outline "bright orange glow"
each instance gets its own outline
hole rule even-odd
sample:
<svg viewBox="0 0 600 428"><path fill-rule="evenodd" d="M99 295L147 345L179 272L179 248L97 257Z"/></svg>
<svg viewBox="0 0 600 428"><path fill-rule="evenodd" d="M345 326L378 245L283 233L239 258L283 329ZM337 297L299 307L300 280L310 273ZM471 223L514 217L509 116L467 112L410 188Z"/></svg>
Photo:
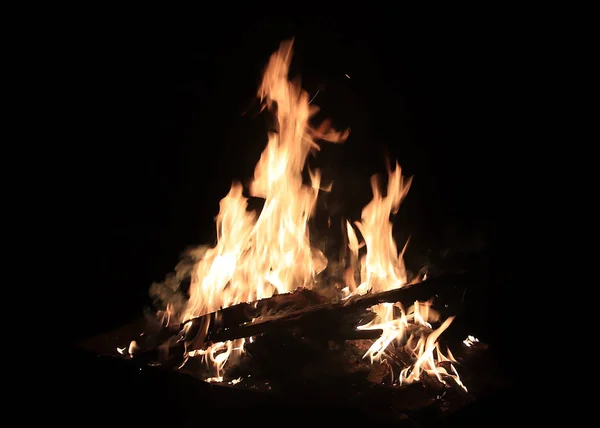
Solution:
<svg viewBox="0 0 600 428"><path fill-rule="evenodd" d="M250 195L264 199L264 206L259 215L246 210L247 202L241 183L233 183L228 194L220 201L219 213L216 218L217 242L213 248L204 248L192 271L189 301L179 307L169 306L168 315L170 322L182 322L242 302L250 302L280 293L290 292L299 287L312 288L318 274L326 268L327 260L324 254L312 246L308 231L308 223L314 209L321 186L320 171L311 171L308 184L303 182L302 174L308 154L319 149L315 139L338 143L344 141L348 134L334 131L327 121L317 128L311 128L308 121L318 110L298 83L288 79L293 43L287 40L270 58L258 91L264 107L275 113L278 131L268 135L268 142L257 164L248 190ZM399 252L393 237L390 215L396 213L410 188L411 180L403 177L398 163L389 168L385 197L375 176L372 180L373 199L363 208L360 221L346 224L351 264L345 273L345 297L372 292L380 292L405 286L408 280L403 258L406 246ZM438 315L431 307L431 302L416 302L406 312L400 304L381 304L371 308L377 315L373 321L359 329L379 329L384 332L372 345L365 355L375 362L385 358L387 347L401 344L414 360L413 366L403 369L397 378L400 383L417 382L424 373L436 377L441 381L451 376L462 386L453 365L449 371L439 366L439 362L455 362L451 353L441 354L437 340L453 319L447 319L436 329L431 324L438 321ZM222 382L224 366L231 357L244 351L245 338L234 341L215 343L206 349L189 349L186 357L201 357L214 368L214 375L206 381Z"/></svg>
<svg viewBox="0 0 600 428"><path fill-rule="evenodd" d="M378 292L399 288L407 285L407 275L403 259L406 244L399 255L392 234L392 224L388 218L397 212L401 202L408 192L411 180L402 180L400 167L396 164L395 170L388 170L388 183L386 197L381 196L378 180L374 177L372 181L373 199L363 209L360 222L355 222L356 226L363 236L366 253L360 260L360 266L356 265L360 245L356 234L351 225L347 223L348 244L351 255L351 272L346 272L346 278L350 280L344 290L348 297L355 294L363 294L369 291ZM373 362L378 361L385 357L385 350L394 343L403 346L415 360L414 365L401 371L399 378L400 383L411 383L419 380L422 372L432 375L444 383L444 377L452 377L456 383L466 389L452 364L450 373L443 367L438 367L438 362L446 361L456 363L450 352L447 357L439 349L437 339L448 327L454 318L448 318L434 331L430 323L438 321L439 315L431 309L431 302L416 302L406 313L400 304L383 303L370 308L377 315L375 320L357 328L365 330L382 330L382 336L374 342L365 355ZM355 270L359 271L361 282L357 287L354 280ZM424 327L415 329L414 325ZM397 317L394 312L400 312Z"/></svg>

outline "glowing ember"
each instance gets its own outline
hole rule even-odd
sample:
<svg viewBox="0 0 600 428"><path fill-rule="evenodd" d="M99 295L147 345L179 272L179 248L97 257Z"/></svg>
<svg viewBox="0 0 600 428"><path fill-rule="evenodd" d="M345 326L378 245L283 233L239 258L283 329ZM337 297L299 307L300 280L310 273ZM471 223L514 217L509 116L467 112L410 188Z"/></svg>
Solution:
<svg viewBox="0 0 600 428"><path fill-rule="evenodd" d="M463 342L467 347L471 347L472 346L479 341L477 338L471 335L469 335Z"/></svg>
<svg viewBox="0 0 600 428"><path fill-rule="evenodd" d="M216 218L217 242L215 248L203 248L195 252L188 300L184 302L171 301L165 314L169 323L179 323L242 302L251 302L277 294L290 292L299 287L312 288L318 274L327 267L326 256L311 245L308 226L321 187L319 171L310 171L309 184L304 184L302 174L309 152L320 150L314 139L337 143L344 141L348 134L332 130L327 121L316 129L310 127L309 119L318 111L300 85L287 79L292 52L292 42L281 43L280 49L271 56L258 92L266 108L274 110L277 121L277 132L269 134L267 145L255 168L253 181L249 185L249 195L265 199L264 206L258 216L247 210L247 201L241 184L233 183L229 192L220 202L220 209ZM349 267L344 274L345 286L342 298L348 298L370 292L381 292L405 286L408 282L403 256L406 246L399 252L392 235L391 215L397 212L410 187L411 179L403 178L400 165L388 169L387 190L383 196L376 176L372 180L373 199L362 209L361 220L354 223L359 234L347 223L348 246L350 251ZM456 362L448 349L445 354L440 351L438 339L453 320L449 318L434 328L440 317L431 307L431 302L415 302L406 312L400 304L383 303L370 308L377 315L373 321L357 328L361 330L381 330L382 334L372 345L364 356L373 362L385 360L387 348L400 345L413 361L412 366L404 368L396 377L400 384L418 381L423 374L434 376L443 383L449 376L464 388L452 363ZM247 339L214 343L205 349L187 349L186 359L199 357L214 369L214 375L205 381L222 383L225 364L243 351ZM128 353L134 353L137 345L132 342ZM176 275L172 280L178 285L182 275Z"/></svg>

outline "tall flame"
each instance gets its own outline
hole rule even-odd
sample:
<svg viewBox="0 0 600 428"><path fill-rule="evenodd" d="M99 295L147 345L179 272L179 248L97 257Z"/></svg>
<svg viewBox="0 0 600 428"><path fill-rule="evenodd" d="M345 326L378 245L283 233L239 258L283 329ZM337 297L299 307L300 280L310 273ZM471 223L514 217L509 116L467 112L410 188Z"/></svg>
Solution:
<svg viewBox="0 0 600 428"><path fill-rule="evenodd" d="M265 199L259 216L247 210L247 202L241 183L233 183L228 194L221 200L219 213L216 218L217 234L217 245L207 250L192 269L189 299L180 314L169 313L181 321L196 317L242 302L252 301L291 291L299 287L312 288L315 276L327 267L327 258L317 249L312 247L309 239L308 222L314 210L321 184L320 171L309 171L309 184L303 183L303 171L309 152L319 150L314 138L332 142L343 142L349 132L340 133L330 128L326 121L317 130L309 127L309 120L319 109L310 103L309 96L298 84L288 80L293 42L287 41L270 58L257 95L268 109L274 110L277 122L277 132L269 133L267 145L255 168L253 181L249 184L249 195ZM223 367L229 358L243 351L244 340L214 344L205 350L191 350L187 357L200 356L215 368L216 376L210 381L221 381Z"/></svg>
<svg viewBox="0 0 600 428"><path fill-rule="evenodd" d="M255 168L254 178L249 187L249 195L265 199L264 205L259 216L246 210L247 202L241 183L234 183L228 194L220 203L220 210L216 220L218 241L214 248L209 249L193 269L189 300L181 318L188 319L241 302L251 301L291 291L298 287L311 288L316 275L326 268L327 260L324 255L310 244L307 225L316 203L320 185L320 171L309 171L310 180L308 185L303 183L302 173L309 151L320 149L314 140L314 136L333 142L342 142L347 135L325 128L317 132L311 129L308 122L318 109L309 104L309 96L300 86L287 80L292 53L292 41L285 41L270 58L258 94L268 108L276 108L277 132L268 134L268 143Z"/></svg>

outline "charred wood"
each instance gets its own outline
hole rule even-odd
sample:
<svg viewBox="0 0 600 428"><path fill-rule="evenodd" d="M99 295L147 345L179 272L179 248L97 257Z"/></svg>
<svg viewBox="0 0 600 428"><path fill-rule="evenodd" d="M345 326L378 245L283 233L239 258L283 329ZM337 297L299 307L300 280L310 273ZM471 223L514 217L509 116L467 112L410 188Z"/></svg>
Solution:
<svg viewBox="0 0 600 428"><path fill-rule="evenodd" d="M330 338L344 338L348 340L355 339L376 338L381 334L381 330L361 331L356 331L355 326L371 321L373 314L368 308L381 303L389 303L402 302L406 307L416 300L425 301L433 297L438 298L444 297L448 301L455 300L466 286L466 276L455 276L429 280L394 290L373 294L369 293L351 298L347 300L334 303L323 303L280 314L262 317L258 320L237 325L219 327L209 332L208 337L211 341L221 341L272 333L283 330L297 329L306 334L326 336Z"/></svg>
<svg viewBox="0 0 600 428"><path fill-rule="evenodd" d="M204 343L225 341L240 338L291 331L308 336L333 340L342 340L375 339L381 335L381 330L356 330L356 326L363 325L373 319L374 315L368 308L381 303L391 303L400 302L407 306L416 300L425 301L432 298L450 302L457 302L472 279L463 273L427 280L398 289L377 293L369 293L336 302L330 302L314 291L306 289L299 289L292 293L277 295L251 303L242 303L196 318L188 320L181 324L168 326L159 335L164 338L156 345L167 349L184 341L193 349L202 348ZM146 348L144 355L155 355L158 351ZM450 310L454 310L457 306L452 304Z"/></svg>
<svg viewBox="0 0 600 428"><path fill-rule="evenodd" d="M291 310L295 310L325 303L328 301L313 290L300 288L291 293L281 294L253 302L237 304L203 316L184 321L176 328L183 329L184 325L190 323L195 324L199 322L204 323L203 318L208 317L212 318L211 329L239 325L250 321L255 318L263 316L268 316L274 313L280 313Z"/></svg>

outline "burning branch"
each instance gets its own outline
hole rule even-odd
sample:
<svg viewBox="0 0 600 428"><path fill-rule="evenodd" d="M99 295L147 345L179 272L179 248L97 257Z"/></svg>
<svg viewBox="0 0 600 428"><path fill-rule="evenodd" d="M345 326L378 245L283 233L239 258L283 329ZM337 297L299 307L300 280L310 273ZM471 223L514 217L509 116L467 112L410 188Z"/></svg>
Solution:
<svg viewBox="0 0 600 428"><path fill-rule="evenodd" d="M374 315L368 308L383 303L392 303L401 302L407 307L416 301L425 301L436 295L440 301L455 301L457 297L461 296L470 278L466 275L457 274L429 280L398 289L352 297L346 300L335 303L323 303L304 307L290 311L263 317L259 316L261 308L275 305L267 298L253 309L251 305L246 304L234 306L223 310L223 319L226 312L236 313L246 312L246 316L252 319L260 317L254 321L247 320L242 323L223 324L208 333L206 339L215 342L249 337L283 330L298 329L307 334L314 330L314 334L331 338L355 339L364 338L378 338L382 330L355 330L359 324L370 321ZM188 321L194 324L203 322L203 317ZM216 318L222 318L218 316L210 315ZM179 327L184 328L185 323Z"/></svg>

